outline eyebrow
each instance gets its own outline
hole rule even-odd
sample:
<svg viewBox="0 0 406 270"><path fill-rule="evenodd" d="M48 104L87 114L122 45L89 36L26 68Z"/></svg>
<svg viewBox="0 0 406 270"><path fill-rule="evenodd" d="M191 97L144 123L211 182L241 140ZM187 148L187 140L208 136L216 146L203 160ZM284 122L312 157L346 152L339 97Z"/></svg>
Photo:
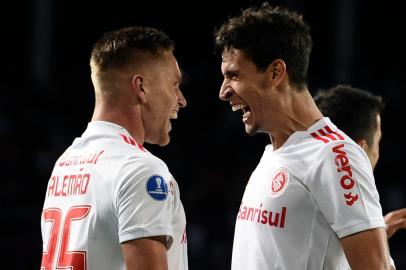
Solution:
<svg viewBox="0 0 406 270"><path fill-rule="evenodd" d="M239 75L239 72L236 70L226 70L223 74L224 76L231 77L237 75Z"/></svg>

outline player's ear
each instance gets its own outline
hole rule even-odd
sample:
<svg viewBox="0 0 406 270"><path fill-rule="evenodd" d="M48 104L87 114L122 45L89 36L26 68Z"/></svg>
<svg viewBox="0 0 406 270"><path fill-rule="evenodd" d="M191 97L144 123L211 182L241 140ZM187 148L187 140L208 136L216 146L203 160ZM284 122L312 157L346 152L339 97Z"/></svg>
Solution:
<svg viewBox="0 0 406 270"><path fill-rule="evenodd" d="M365 139L360 139L362 140L357 141L357 144L365 151L367 151L369 146L368 145Z"/></svg>
<svg viewBox="0 0 406 270"><path fill-rule="evenodd" d="M276 59L269 65L266 71L268 74L269 80L271 81L272 85L278 85L285 77L287 71L286 70L286 66L285 62L281 59Z"/></svg>
<svg viewBox="0 0 406 270"><path fill-rule="evenodd" d="M143 76L139 74L135 74L132 79L131 84L132 89L134 92L140 103L146 103L147 99L146 94L143 83L144 83L144 78Z"/></svg>

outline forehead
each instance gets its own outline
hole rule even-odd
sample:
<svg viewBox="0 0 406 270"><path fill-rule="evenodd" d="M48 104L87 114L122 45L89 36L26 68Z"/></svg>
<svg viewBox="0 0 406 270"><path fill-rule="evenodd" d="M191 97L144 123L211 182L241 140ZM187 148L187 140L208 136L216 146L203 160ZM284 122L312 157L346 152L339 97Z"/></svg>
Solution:
<svg viewBox="0 0 406 270"><path fill-rule="evenodd" d="M177 61L173 53L168 51L163 54L162 58L158 61L157 66L160 70L168 74L168 75L177 79L181 79L181 72Z"/></svg>
<svg viewBox="0 0 406 270"><path fill-rule="evenodd" d="M223 71L232 70L238 68L244 67L254 66L253 62L252 62L246 57L242 51L235 49L231 48L233 49L224 50L222 54L222 62L221 67Z"/></svg>

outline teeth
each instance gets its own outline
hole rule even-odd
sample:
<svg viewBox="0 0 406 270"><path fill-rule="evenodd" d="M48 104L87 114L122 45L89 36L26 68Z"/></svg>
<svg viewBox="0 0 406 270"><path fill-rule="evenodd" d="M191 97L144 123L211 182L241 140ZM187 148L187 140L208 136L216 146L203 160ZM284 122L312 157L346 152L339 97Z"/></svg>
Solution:
<svg viewBox="0 0 406 270"><path fill-rule="evenodd" d="M243 120L244 122L247 121L250 116L251 112L247 111L249 112L244 113L243 116Z"/></svg>
<svg viewBox="0 0 406 270"><path fill-rule="evenodd" d="M177 111L172 111L169 117L171 119L177 119L178 118Z"/></svg>
<svg viewBox="0 0 406 270"><path fill-rule="evenodd" d="M233 111L235 111L248 107L246 105L242 104L235 104L237 105L233 105L232 108Z"/></svg>

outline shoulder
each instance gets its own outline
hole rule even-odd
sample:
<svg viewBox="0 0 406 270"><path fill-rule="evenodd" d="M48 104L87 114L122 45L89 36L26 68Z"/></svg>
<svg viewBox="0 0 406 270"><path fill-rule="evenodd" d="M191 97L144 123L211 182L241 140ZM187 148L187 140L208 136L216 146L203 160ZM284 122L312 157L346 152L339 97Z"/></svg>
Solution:
<svg viewBox="0 0 406 270"><path fill-rule="evenodd" d="M367 156L361 147L351 140L345 140L341 141L336 141L327 143L317 152L307 171L307 180L312 179L338 179L341 184L346 186L353 185L348 183L353 183L355 178L358 181L364 182L364 180L371 181L373 180L373 173L371 165Z"/></svg>
<svg viewBox="0 0 406 270"><path fill-rule="evenodd" d="M330 142L326 144L322 151L324 157L333 157L336 162L340 160L346 159L350 159L353 161L368 161L368 158L364 150L357 144L353 141L349 139L349 140L338 141Z"/></svg>
<svg viewBox="0 0 406 270"><path fill-rule="evenodd" d="M127 134L123 132L118 132L114 131L107 134L100 134L94 135L93 139L87 144L87 148L94 149L99 149L103 151L103 158L101 158L99 163L105 173L110 173L114 172L118 179L124 180L125 179L137 179L141 177L155 173L156 174L164 174L168 172L168 169L165 163L160 159L152 154Z"/></svg>
<svg viewBox="0 0 406 270"><path fill-rule="evenodd" d="M138 179L141 180L150 178L152 176L160 176L165 179L169 178L170 174L168 168L164 162L160 159L152 154L143 152L136 155L131 155L127 156L125 160L122 162L120 171L121 177L125 179L132 180Z"/></svg>
<svg viewBox="0 0 406 270"><path fill-rule="evenodd" d="M362 148L357 144L353 141L349 139L332 141L324 144L318 144L317 146L313 147L313 151L310 153L311 159L317 163L329 163L332 165L337 165L340 163L345 163L349 162L356 163L369 163L368 157Z"/></svg>
<svg viewBox="0 0 406 270"><path fill-rule="evenodd" d="M306 139L304 140L303 147L311 150L314 154L319 156L343 154L342 155L349 153L352 155L356 155L366 156L364 152L361 147L342 131L339 129L332 123L327 119L323 119L325 120L322 126L315 128L309 132Z"/></svg>
<svg viewBox="0 0 406 270"><path fill-rule="evenodd" d="M369 170L371 166L368 158L364 150L347 135L330 122L318 128L311 131L303 141L302 151L306 157L310 166L308 166L310 172L322 168L326 169L339 170L343 166L347 166L358 167L362 170Z"/></svg>
<svg viewBox="0 0 406 270"><path fill-rule="evenodd" d="M155 200L160 201L166 199L168 188L170 184L172 177L168 169L163 161L156 157L150 154L148 155L144 154L142 155L132 156L123 163L118 173L117 194L118 198L121 198L129 196L137 196L143 198L147 194Z"/></svg>

